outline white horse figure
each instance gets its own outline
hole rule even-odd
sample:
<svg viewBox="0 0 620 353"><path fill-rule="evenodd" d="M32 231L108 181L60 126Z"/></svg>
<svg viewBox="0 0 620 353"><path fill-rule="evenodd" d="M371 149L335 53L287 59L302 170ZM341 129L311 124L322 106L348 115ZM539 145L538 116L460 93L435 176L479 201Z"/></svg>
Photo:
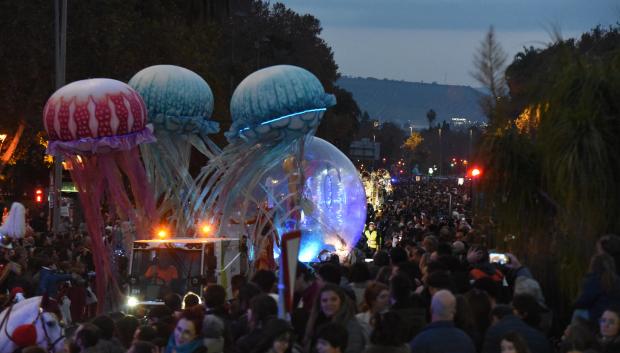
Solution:
<svg viewBox="0 0 620 353"><path fill-rule="evenodd" d="M0 313L0 353L12 353L18 348L13 341L12 334L17 327L30 324L34 325L36 329L36 344L50 352L61 352L64 347L64 333L55 314L45 311L41 307L42 299L41 295L36 297L28 298L9 307Z"/></svg>

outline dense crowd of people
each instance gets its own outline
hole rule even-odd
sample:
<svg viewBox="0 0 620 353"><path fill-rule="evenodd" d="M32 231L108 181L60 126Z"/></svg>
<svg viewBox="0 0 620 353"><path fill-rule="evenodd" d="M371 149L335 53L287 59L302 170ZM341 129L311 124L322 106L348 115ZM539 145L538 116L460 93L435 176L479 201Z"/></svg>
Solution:
<svg viewBox="0 0 620 353"><path fill-rule="evenodd" d="M288 352L311 353L503 352L534 353L559 352L620 352L620 237L613 235L601 237L574 307L574 315L561 337L554 337L551 328L554 316L534 275L514 254L493 254L488 247L484 231L471 223L469 190L452 180L424 180L398 183L379 210L368 208L368 225L355 251L360 254L343 260L333 254L320 263L298 264L295 283L294 309L286 319L278 318L277 276L273 271L259 270L250 276L236 275L231 279L232 296L224 287L214 284L207 286L202 298L194 294L168 294L161 305L136 309L133 313L117 312L95 316L96 298L90 289L94 270L89 238L85 232L73 231L60 235L31 231L17 240L5 235L1 243L0 301L7 308L20 297L45 295L56 300L59 313L66 325L66 350L71 353L218 353L281 353ZM18 351L25 353L43 353L46 349L25 341ZM114 234L118 225L114 225L108 234Z"/></svg>

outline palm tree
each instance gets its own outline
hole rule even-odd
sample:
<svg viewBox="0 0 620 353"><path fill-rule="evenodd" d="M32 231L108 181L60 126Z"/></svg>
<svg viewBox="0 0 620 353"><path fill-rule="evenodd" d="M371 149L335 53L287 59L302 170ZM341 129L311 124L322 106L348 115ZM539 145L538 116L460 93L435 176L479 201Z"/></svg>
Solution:
<svg viewBox="0 0 620 353"><path fill-rule="evenodd" d="M431 129L434 121L435 121L436 117L436 112L432 109L430 109L426 114L427 120L428 118L429 126L429 130Z"/></svg>

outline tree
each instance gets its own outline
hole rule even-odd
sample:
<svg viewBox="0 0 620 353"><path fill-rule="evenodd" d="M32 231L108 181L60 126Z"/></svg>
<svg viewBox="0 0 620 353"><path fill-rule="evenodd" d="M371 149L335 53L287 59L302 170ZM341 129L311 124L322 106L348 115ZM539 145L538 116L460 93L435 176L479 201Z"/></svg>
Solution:
<svg viewBox="0 0 620 353"><path fill-rule="evenodd" d="M334 92L337 100L337 104L326 112L316 133L317 136L326 140L334 145L347 154L354 137L360 126L359 115L360 117L360 110L351 93L335 85Z"/></svg>
<svg viewBox="0 0 620 353"><path fill-rule="evenodd" d="M429 123L429 129L431 129L433 124L436 119L436 112L432 109L430 109L426 114L427 119Z"/></svg>
<svg viewBox="0 0 620 353"><path fill-rule="evenodd" d="M404 148L412 152L416 150L424 140L421 134L418 131L414 132L410 135L402 146Z"/></svg>
<svg viewBox="0 0 620 353"><path fill-rule="evenodd" d="M486 172L481 184L492 208L487 210L493 214L498 233L515 235L507 242L504 237L496 237L498 247L511 248L528 254L528 262L546 280L542 285L553 290L547 292L554 305L554 312L569 315L572 296L578 292L580 274L584 273L598 237L607 233L617 233L620 229L620 220L616 214L620 206L620 187L616 181L620 171L620 141L617 137L620 133L620 83L620 26L606 30L596 29L583 35L579 41L569 40L554 42L544 49L525 48L506 69L507 84L510 89L510 99L506 101L505 109L495 111L495 122L485 132L478 152ZM548 248L558 249L554 258L548 257Z"/></svg>
<svg viewBox="0 0 620 353"><path fill-rule="evenodd" d="M504 75L505 67L507 59L507 55L501 46L497 41L493 26L491 26L485 37L474 56L474 64L475 70L471 75L488 91L488 95L484 96L480 103L483 110L489 119L492 119L497 101L506 95L507 91Z"/></svg>

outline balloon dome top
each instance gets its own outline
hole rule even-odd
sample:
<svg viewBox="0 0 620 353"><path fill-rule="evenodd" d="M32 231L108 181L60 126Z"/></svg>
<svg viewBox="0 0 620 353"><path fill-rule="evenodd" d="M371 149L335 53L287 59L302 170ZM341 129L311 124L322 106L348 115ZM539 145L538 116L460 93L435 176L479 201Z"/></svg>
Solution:
<svg viewBox="0 0 620 353"><path fill-rule="evenodd" d="M252 129L262 125L268 125L283 118L287 118L309 111L309 112L322 110L335 104L335 96L326 93L322 85L315 75L302 68L289 65L278 65L259 70L251 74L242 81L235 90L231 99L230 109L233 123L227 135L229 139L237 137L245 129Z"/></svg>
<svg viewBox="0 0 620 353"><path fill-rule="evenodd" d="M216 133L219 129L218 123L207 120L212 116L214 105L214 99L211 89L205 80L194 72L182 67L171 65L156 65L145 68L134 75L129 82L130 86L140 93L144 100L148 111L148 121L154 124L156 132L189 133L199 132L208 133Z"/></svg>
<svg viewBox="0 0 620 353"><path fill-rule="evenodd" d="M48 135L49 143L47 152L51 154L66 153L102 153L118 150L127 150L141 143L153 142L154 138L150 129L146 128L147 111L143 100L135 90L126 84L116 80L104 78L96 78L73 82L57 90L48 100L44 108L43 115L44 127Z"/></svg>
<svg viewBox="0 0 620 353"><path fill-rule="evenodd" d="M86 138L96 138L123 135L144 130L146 119L146 110L143 100L135 90L126 84L117 80L102 78L97 78L73 82L57 90L48 100L45 106L43 114L44 126L50 141L58 140L69 141Z"/></svg>

